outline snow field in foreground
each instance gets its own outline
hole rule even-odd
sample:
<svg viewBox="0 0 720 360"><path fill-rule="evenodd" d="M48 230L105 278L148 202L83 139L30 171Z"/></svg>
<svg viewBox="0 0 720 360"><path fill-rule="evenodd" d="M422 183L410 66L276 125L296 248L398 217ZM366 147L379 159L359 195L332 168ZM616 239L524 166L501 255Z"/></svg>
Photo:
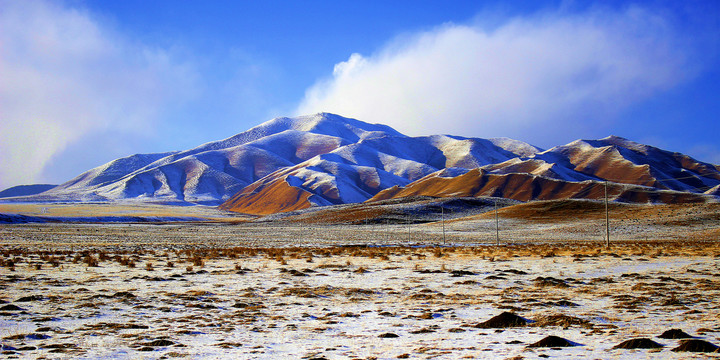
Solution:
<svg viewBox="0 0 720 360"><path fill-rule="evenodd" d="M720 341L720 253L716 243L682 253L677 247L656 245L653 257L642 253L642 245L626 244L607 250L556 245L446 248L420 247L292 247L260 249L205 245L172 238L176 227L145 227L146 243L117 245L98 235L81 245L48 241L0 242L3 266L0 270L0 339L4 356L24 358L259 358L391 359L398 358L541 358L545 357L619 359L652 358L688 358L688 353L671 352L682 340L656 338L664 331L675 327L717 345ZM506 311L532 321L526 327L482 328L479 324ZM615 345L632 338L650 338L665 346L659 349L612 349ZM527 348L550 334L582 345L564 348Z"/></svg>

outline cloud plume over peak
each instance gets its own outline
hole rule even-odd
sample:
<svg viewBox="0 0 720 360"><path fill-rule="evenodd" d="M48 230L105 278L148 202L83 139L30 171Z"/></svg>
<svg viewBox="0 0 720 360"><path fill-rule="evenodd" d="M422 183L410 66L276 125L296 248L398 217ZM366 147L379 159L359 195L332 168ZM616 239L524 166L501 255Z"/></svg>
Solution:
<svg viewBox="0 0 720 360"><path fill-rule="evenodd" d="M532 142L549 143L566 141L568 137L583 137L632 104L672 87L694 76L693 49L686 46L670 21L660 14L636 6L621 10L599 10L573 14L545 13L534 16L513 18L491 29L475 24L446 24L429 31L403 36L371 56L352 54L349 59L336 65L331 78L319 81L307 90L305 97L297 109L297 113L332 112L372 122L381 122L413 135L440 133L487 137L508 136Z"/></svg>

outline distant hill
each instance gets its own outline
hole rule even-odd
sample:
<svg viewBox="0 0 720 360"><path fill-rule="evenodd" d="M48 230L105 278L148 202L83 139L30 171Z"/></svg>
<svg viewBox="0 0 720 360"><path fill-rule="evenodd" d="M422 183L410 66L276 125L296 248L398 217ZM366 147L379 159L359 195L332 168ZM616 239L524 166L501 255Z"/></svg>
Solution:
<svg viewBox="0 0 720 360"><path fill-rule="evenodd" d="M383 200L413 196L492 196L525 201L533 200L580 199L602 199L605 195L605 182L609 181L608 194L609 199L630 202L657 202L661 203L702 202L715 199L719 189L720 173L717 166L700 162L686 155L667 151L654 147L637 143L615 136L597 140L579 140L522 158L517 158L501 163L484 166L461 174L447 175L443 170L427 176L403 187L393 187L378 193L371 201Z"/></svg>
<svg viewBox="0 0 720 360"><path fill-rule="evenodd" d="M720 192L720 166L698 161L686 155L667 151L614 136L596 140L581 140L544 150L521 141L505 138L486 139L447 135L409 137L385 125L367 123L333 114L321 113L307 116L276 118L226 139L204 144L188 150L154 154L138 154L116 160L86 172L67 182L42 193L13 198L17 201L132 201L158 203L219 205L223 210L262 215L320 206L392 199L408 196L447 197L467 197L490 196L524 201L574 198L597 199L603 197L607 180L610 199L628 202L697 202L716 201Z"/></svg>
<svg viewBox="0 0 720 360"><path fill-rule="evenodd" d="M32 185L22 185L16 186L0 191L0 198L14 197L35 195L51 189L58 185L44 184L34 184Z"/></svg>

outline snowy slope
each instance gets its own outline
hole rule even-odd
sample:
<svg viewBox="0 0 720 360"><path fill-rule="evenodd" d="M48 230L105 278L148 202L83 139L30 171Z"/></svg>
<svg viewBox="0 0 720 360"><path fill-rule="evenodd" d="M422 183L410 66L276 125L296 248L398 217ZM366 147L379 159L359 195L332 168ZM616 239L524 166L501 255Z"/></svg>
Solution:
<svg viewBox="0 0 720 360"><path fill-rule="evenodd" d="M404 136L387 126L370 124L332 114L321 113L313 115L290 118L276 118L227 139L206 143L190 150L168 153L135 155L114 161L90 170L38 197L27 197L17 200L36 201L100 201L127 200L218 204L251 183L281 168L288 167L337 148L360 140L381 136Z"/></svg>
<svg viewBox="0 0 720 360"><path fill-rule="evenodd" d="M714 165L700 162L686 155L667 151L614 136L598 140L578 140L537 153L525 158L521 157L479 167L476 173L458 172L453 176L444 171L436 172L405 186L388 189L376 195L372 201L411 196L498 196L524 201L569 198L580 198L597 199L604 196L604 181L615 183L610 186L610 197L617 200L635 202L679 202L716 201L720 184L720 173Z"/></svg>
<svg viewBox="0 0 720 360"><path fill-rule="evenodd" d="M301 190L286 191L289 195L307 192L309 204L318 205L364 201L386 187L406 184L429 174L448 167L469 169L530 154L540 150L531 145L511 139L472 139L443 135L415 138L408 137L387 126L372 124L327 113L306 116L276 118L226 139L207 143L185 151L155 154L139 154L116 160L89 171L40 195L27 197L17 200L36 201L131 201L219 204L245 188L268 176L272 177L257 184L265 184L280 181L280 185L273 185L276 193L281 185L295 187Z"/></svg>
<svg viewBox="0 0 720 360"><path fill-rule="evenodd" d="M447 135L408 137L385 125L372 124L327 113L273 119L229 138L203 144L189 150L154 154L139 154L119 159L90 170L67 182L40 194L13 198L12 201L129 201L219 205L233 211L265 214L309 207L367 201L388 189L394 189L387 196L414 192L400 190L412 187L416 181L426 181L422 191L414 191L428 196L447 196L451 193L508 194L516 199L559 196L586 197L590 191L597 197L596 186L606 180L658 190L670 190L715 196L720 182L720 171L717 166L700 162L686 156L613 136L598 140L581 140L544 150L520 141L506 138L481 139ZM442 187L453 192L434 194L428 178L442 178ZM628 199L643 199L641 195L628 195ZM454 177L463 181L451 184Z"/></svg>
<svg viewBox="0 0 720 360"><path fill-rule="evenodd" d="M370 199L382 190L395 186L404 186L413 181L441 170L451 168L457 174L461 168L467 170L498 161L503 161L514 158L532 149L538 149L516 141L503 141L502 144L520 153L514 153L496 145L491 140L456 137L441 135L414 138L388 135L380 137L367 138L274 173L239 193L223 204L222 208L240 212L268 214L289 209L287 204L294 199L302 202L302 207L361 202ZM289 191L286 187L293 187L298 191ZM266 201L272 198L274 202Z"/></svg>
<svg viewBox="0 0 720 360"><path fill-rule="evenodd" d="M686 155L657 148L652 146L641 144L616 136L611 136L600 140L578 140L563 146L556 147L534 155L535 159L543 160L549 163L554 162L587 176L590 179L599 179L623 183L643 185L672 190L698 192L703 192L710 188L720 184L720 174L714 165L700 162Z"/></svg>

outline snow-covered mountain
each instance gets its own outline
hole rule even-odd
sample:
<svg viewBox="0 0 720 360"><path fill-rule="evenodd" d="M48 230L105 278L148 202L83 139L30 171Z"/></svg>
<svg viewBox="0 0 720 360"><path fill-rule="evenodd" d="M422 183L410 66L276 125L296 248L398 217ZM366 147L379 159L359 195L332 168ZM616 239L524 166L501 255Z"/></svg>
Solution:
<svg viewBox="0 0 720 360"><path fill-rule="evenodd" d="M276 118L227 139L204 144L190 150L155 154L139 154L119 159L90 170L63 184L37 195L15 199L30 201L104 201L127 200L170 203L197 203L218 205L251 184L272 173L304 168L302 173L293 175L304 183L309 180L315 183L314 187L333 188L313 204L364 201L387 186L402 185L445 167L445 163L473 167L537 151L533 146L504 138L502 146L518 148L513 152L507 151L488 140L438 136L420 139L410 138L385 125L372 124L327 113L313 115L290 118ZM373 176L383 180L376 185L360 186L346 179Z"/></svg>
<svg viewBox="0 0 720 360"><path fill-rule="evenodd" d="M397 137L375 139L347 146L274 173L244 189L222 205L224 209L248 213L263 214L300 209L316 205L325 205L363 201L369 197L371 201L412 196L494 196L524 201L572 198L600 199L604 197L605 181L610 182L609 195L614 200L633 202L692 202L717 200L720 173L717 166L700 162L680 153L674 153L614 136L598 140L579 140L543 151L527 144L508 139L469 139L445 136L432 136L419 138Z"/></svg>
<svg viewBox="0 0 720 360"><path fill-rule="evenodd" d="M120 159L90 170L59 186L27 200L54 201L95 201L132 200L162 202L180 202L218 204L251 183L279 169L291 166L316 156L364 139L386 136L403 136L390 127L370 124L330 114L317 114L293 118L276 118L227 139L204 144L190 150L166 153L134 155Z"/></svg>
<svg viewBox="0 0 720 360"><path fill-rule="evenodd" d="M281 169L275 172L244 189L221 206L225 209L246 212L266 214L318 205L326 205L367 201L381 190L394 186L401 186L443 169L450 171L474 168L513 158L540 150L525 143L503 139L496 141L503 146L496 145L495 140L473 139L440 135L425 137L409 137L396 135L370 138L331 151L290 167Z"/></svg>
<svg viewBox="0 0 720 360"><path fill-rule="evenodd" d="M517 199L532 199L546 197L594 197L597 191L581 184L608 180L618 183L633 184L656 190L673 190L714 197L720 185L720 172L717 166L699 162L687 156L613 137L597 140L580 140L545 151L523 142L506 138L484 139L444 135L408 137L385 125L371 124L333 114L321 113L308 116L276 118L227 139L204 144L190 150L155 154L141 154L119 159L86 172L63 184L37 195L13 198L18 201L130 201L213 204L232 211L263 214L334 204L352 203L413 193L435 196L451 196L458 193L504 196ZM445 190L427 184L434 181L456 185L443 185ZM632 201L647 201L640 197L627 196L617 198Z"/></svg>
<svg viewBox="0 0 720 360"><path fill-rule="evenodd" d="M524 201L569 198L604 199L605 181L609 182L608 192L611 199L634 202L663 202L714 201L720 192L720 172L718 166L700 162L686 155L634 142L615 136L598 140L579 140L525 157L519 157L500 163L482 166L477 169L449 175L442 171L427 176L404 187L400 186L387 189L373 197L372 201L411 196L495 196Z"/></svg>

